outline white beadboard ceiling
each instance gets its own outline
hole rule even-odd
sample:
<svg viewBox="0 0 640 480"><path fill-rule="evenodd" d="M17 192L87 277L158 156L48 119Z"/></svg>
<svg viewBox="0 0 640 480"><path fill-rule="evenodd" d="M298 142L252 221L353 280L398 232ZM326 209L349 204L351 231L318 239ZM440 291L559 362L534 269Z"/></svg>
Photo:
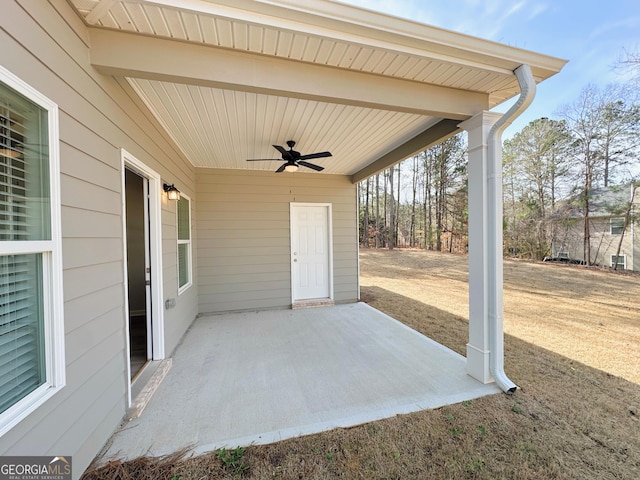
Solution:
<svg viewBox="0 0 640 480"><path fill-rule="evenodd" d="M125 77L193 165L200 167L275 170L283 162L245 162L247 158L280 158L279 153L270 145L296 140L296 150L303 154L329 150L334 156L313 161L325 167L324 173L353 175L380 158L398 148L444 118L463 119L478 111L490 108L517 94L519 89L512 71L523 63L529 64L538 82L557 73L565 61L325 0L215 0L69 0L90 27L209 47L198 52L192 63L204 63L205 75L201 78L189 77L177 66L175 72L160 72L110 64L111 72ZM281 80L279 84L260 85L261 73L267 77L265 69L276 68L286 80L288 68L293 73L304 65L323 66L323 82L331 84L331 71L338 78L346 72L358 73L362 77L349 77L352 84L339 86L340 95L328 98L299 91ZM251 67L237 75L237 84L227 79L217 83L206 77L206 65L214 51L223 55L238 52L249 59ZM449 113L440 104L433 114L423 105L431 94L435 102L441 96L434 86L452 96L470 92L482 95L485 104L467 109L452 106ZM425 100L414 110L400 100L403 84L419 93L423 84ZM388 95L375 89L376 79L396 80ZM372 103L363 100L359 88L371 90ZM227 63L220 61L210 67L223 71ZM280 63L269 64L269 57ZM354 101L347 97L353 91Z"/></svg>
<svg viewBox="0 0 640 480"><path fill-rule="evenodd" d="M328 173L352 174L367 165L369 159L378 158L389 150L389 146L405 142L427 128L432 118L419 115L258 94L155 81L129 79L134 88L189 158L198 159L198 166L218 168L250 168L274 170L281 166L280 154L272 147L273 143L286 147L285 142L290 139L297 140L296 149L303 154L329 150L334 156L311 161L322 165ZM250 158L273 158L279 160L272 162L243 162Z"/></svg>

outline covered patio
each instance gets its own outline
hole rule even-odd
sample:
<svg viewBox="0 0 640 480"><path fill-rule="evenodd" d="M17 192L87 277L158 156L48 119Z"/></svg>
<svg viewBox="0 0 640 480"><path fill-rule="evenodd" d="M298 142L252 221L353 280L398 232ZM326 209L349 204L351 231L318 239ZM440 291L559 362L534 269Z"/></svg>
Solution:
<svg viewBox="0 0 640 480"><path fill-rule="evenodd" d="M140 416L123 424L107 444L100 458L103 463L112 458L129 459L144 455L157 456L188 448L196 454L220 448L266 443L341 427L348 427L401 414L438 407L500 392L496 384L483 384L467 375L465 358L364 303L357 303L320 308L233 313L199 317L195 322L174 354L172 367Z"/></svg>
<svg viewBox="0 0 640 480"><path fill-rule="evenodd" d="M19 98L42 115L47 129L24 136L20 126L9 135L3 162L8 165L22 155L15 145L37 145L49 154L33 161L44 169L31 182L50 192L48 201L39 192L20 201L49 211L39 221L51 231L40 240L7 241L5 256L38 254L49 262L39 281L43 314L35 321L45 340L30 341L43 357L34 362L35 395L17 400L0 420L0 452L5 455L73 455L76 479L139 398L150 400L142 414L119 429L105 452L118 458L167 453L186 446L201 450L274 440L363 422L517 388L503 372L501 131L533 100L536 85L561 71L565 60L326 0L52 0L46 2L4 1L2 18L2 98ZM469 220L469 335L465 359L359 302L358 183L463 131L467 131ZM163 381L134 373L144 361L168 373ZM302 304L318 302L340 306L291 311ZM492 109L518 96L505 115ZM9 284L9 291L21 296L24 288ZM154 396L145 385L158 386Z"/></svg>
<svg viewBox="0 0 640 480"><path fill-rule="evenodd" d="M91 67L104 76L113 78L155 118L193 168L193 173L176 171L162 180L181 189L193 211L193 269L196 276L189 301L178 297L178 306L197 301L198 314L290 307L306 301L345 303L358 301L358 226L357 183L463 131L467 131L470 297L466 373L483 383L497 382L503 391L512 392L517 388L502 372L502 224L501 133L533 100L537 84L561 71L564 60L329 1L197 0L190 2L175 0L114 0L93 2L71 0L86 25ZM157 286L155 305L161 305L169 295L160 292L161 258L150 266L151 284ZM160 307L151 325L163 325L164 317L178 314ZM491 109L517 96L517 100L504 115ZM155 348L152 359L165 359L164 348ZM308 271L314 288L302 288ZM295 158L312 159L320 164L296 163ZM242 372L250 371L243 356ZM307 232L322 232L317 238Z"/></svg>

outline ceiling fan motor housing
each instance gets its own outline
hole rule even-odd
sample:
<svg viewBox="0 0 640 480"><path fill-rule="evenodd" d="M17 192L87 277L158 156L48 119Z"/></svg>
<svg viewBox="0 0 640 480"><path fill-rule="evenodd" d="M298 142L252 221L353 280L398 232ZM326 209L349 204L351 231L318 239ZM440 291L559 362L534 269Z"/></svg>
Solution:
<svg viewBox="0 0 640 480"><path fill-rule="evenodd" d="M288 140L286 143L290 150L285 149L281 146L273 144L273 147L280 152L282 158L286 163L277 169L275 173L280 173L286 170L289 171L294 171L293 169L287 169L287 167L295 167L295 171L300 166L306 167L316 171L321 171L325 169L322 167L306 161L306 160L310 159L328 157L332 156L330 152L319 152L310 154L302 155L297 151L293 150L296 142L292 140ZM249 159L246 161L272 161L272 159Z"/></svg>

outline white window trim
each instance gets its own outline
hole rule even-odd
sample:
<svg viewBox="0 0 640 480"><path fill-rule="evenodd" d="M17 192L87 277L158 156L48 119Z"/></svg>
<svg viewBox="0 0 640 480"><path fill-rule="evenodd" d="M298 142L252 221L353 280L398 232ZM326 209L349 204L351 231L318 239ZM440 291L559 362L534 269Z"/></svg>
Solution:
<svg viewBox="0 0 640 480"><path fill-rule="evenodd" d="M178 294L179 296L192 286L193 281L192 242L192 201L190 197L182 193L180 198L184 198L189 201L189 240L180 240L178 237L178 209L176 204L176 230L177 246L176 255ZM188 269L188 280L181 288L179 284L180 280L179 269L179 252L178 245L189 244L187 255Z"/></svg>
<svg viewBox="0 0 640 480"><path fill-rule="evenodd" d="M43 265L43 293L46 378L45 383L19 401L0 415L0 437L20 422L64 387L66 381L64 343L63 271L62 260L61 223L59 132L59 122L58 105L6 69L0 65L0 81L9 87L37 104L47 112L48 122L50 204L51 241L17 242L3 242L0 246L0 254L4 255L34 253L41 253Z"/></svg>
<svg viewBox="0 0 640 480"><path fill-rule="evenodd" d="M614 218L610 218L610 225L609 233L612 235L621 235L624 231L625 227L624 222L625 224L625 218L616 217ZM614 221L618 221L620 220L622 221L622 225L615 225L616 228L622 228L622 232L618 233L614 233L613 231L614 225Z"/></svg>
<svg viewBox="0 0 640 480"><path fill-rule="evenodd" d="M622 258L622 263L621 265L624 270L628 269L627 268L626 254L621 254L619 255L618 256L618 260ZM615 267L616 263L614 263L614 259L616 256L615 254L611 254L610 257L610 266L611 268ZM621 262L617 262L618 264Z"/></svg>

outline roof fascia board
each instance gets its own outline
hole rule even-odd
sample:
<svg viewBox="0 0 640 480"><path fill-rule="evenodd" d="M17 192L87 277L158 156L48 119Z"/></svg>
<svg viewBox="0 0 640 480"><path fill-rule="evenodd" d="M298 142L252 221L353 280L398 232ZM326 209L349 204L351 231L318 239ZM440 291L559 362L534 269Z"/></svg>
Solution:
<svg viewBox="0 0 640 480"><path fill-rule="evenodd" d="M488 109L489 98L487 94L418 83L405 80L270 57L191 43L90 27L91 53L91 63L103 73L111 75L165 81L297 98L439 117L465 119L481 110Z"/></svg>
<svg viewBox="0 0 640 480"><path fill-rule="evenodd" d="M434 60L449 62L496 73L509 74L522 63L530 65L537 80L542 80L560 71L567 61L562 59L522 49L401 18L331 1L316 0L302 4L298 1L220 0L213 2L202 0L144 0L145 2L171 8L219 16L232 20L241 21L340 40L424 57Z"/></svg>
<svg viewBox="0 0 640 480"><path fill-rule="evenodd" d="M351 180L354 184L379 173L392 166L453 136L461 131L459 127L460 121L451 119L443 119L411 139L369 164L365 167L351 176Z"/></svg>

